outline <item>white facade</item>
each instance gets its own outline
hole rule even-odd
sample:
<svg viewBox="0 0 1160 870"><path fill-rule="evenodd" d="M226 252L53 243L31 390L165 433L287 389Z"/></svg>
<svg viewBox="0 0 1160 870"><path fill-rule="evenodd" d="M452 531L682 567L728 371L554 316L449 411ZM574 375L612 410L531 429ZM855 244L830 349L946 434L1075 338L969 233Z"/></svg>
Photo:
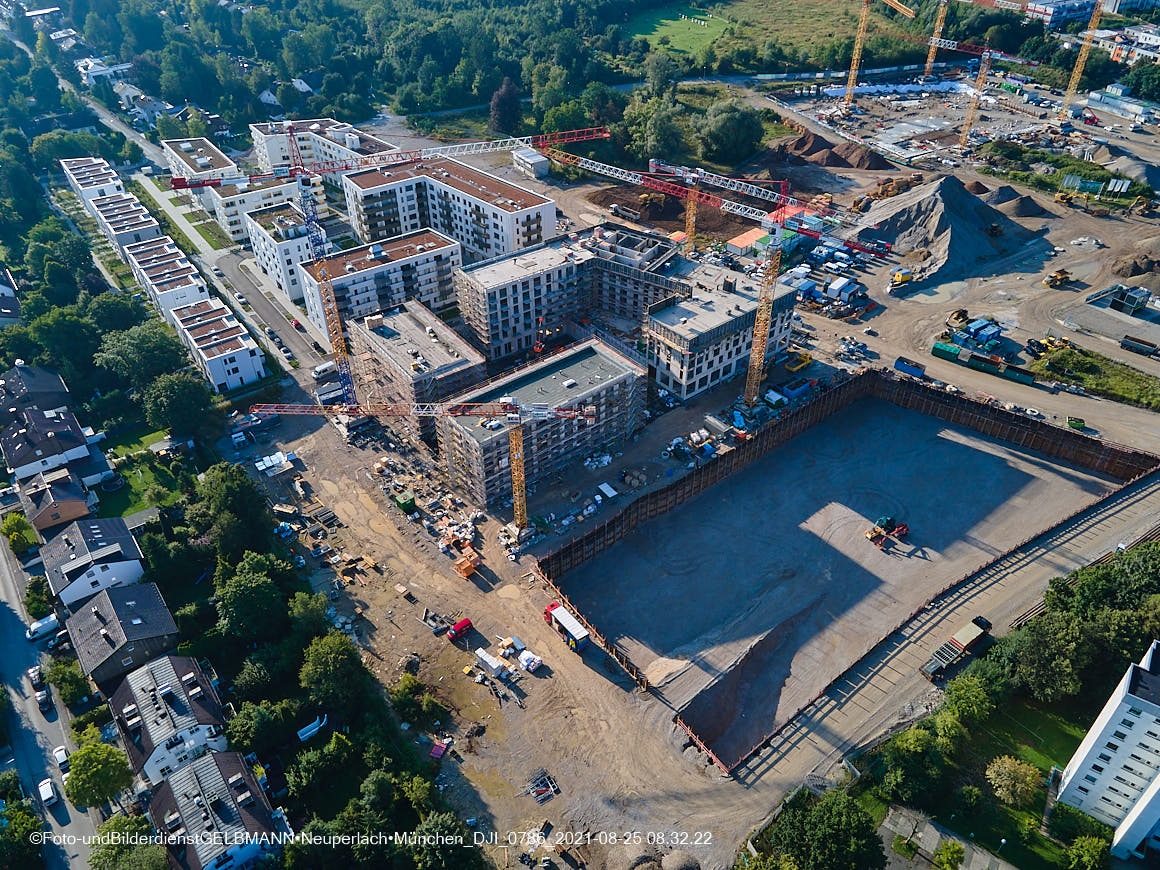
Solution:
<svg viewBox="0 0 1160 870"><path fill-rule="evenodd" d="M113 561L90 565L83 574L76 575L70 574L71 583L57 594L65 608L72 610L80 603L108 588L130 585L139 582L145 571L139 558L130 560Z"/></svg>
<svg viewBox="0 0 1160 870"><path fill-rule="evenodd" d="M1057 29L1072 21L1088 21L1096 4L1097 0L1035 0L1027 4L1024 10L1025 17L1032 19L1043 21L1048 28Z"/></svg>
<svg viewBox="0 0 1160 870"><path fill-rule="evenodd" d="M123 257L125 248L131 244L156 238L161 235L160 226L145 207L131 194L119 193L90 200L89 205L101 231Z"/></svg>
<svg viewBox="0 0 1160 870"><path fill-rule="evenodd" d="M236 164L222 153L209 139L202 137L162 140L161 145L170 171L173 176L196 180L232 178L241 174Z"/></svg>
<svg viewBox="0 0 1160 870"><path fill-rule="evenodd" d="M266 375L264 355L246 329L238 323L232 312L216 297L174 311L173 315L179 336L189 349L194 362L214 392L226 392L262 379Z"/></svg>
<svg viewBox="0 0 1160 870"><path fill-rule="evenodd" d="M288 127L293 127L295 139L304 165L326 162L345 162L397 151L397 146L351 125L329 118L251 124L249 128L254 146L254 155L264 173L277 167L288 166L291 161ZM336 172L326 173L326 181L337 183L340 174Z"/></svg>
<svg viewBox="0 0 1160 870"><path fill-rule="evenodd" d="M244 243L248 238L245 217L249 212L286 202L297 200L299 196L299 182L295 180L274 180L255 184L245 183L206 188L201 198L204 206L214 217L216 221L233 242ZM321 176L311 178L316 203L324 205L325 199Z"/></svg>
<svg viewBox="0 0 1160 870"><path fill-rule="evenodd" d="M121 81L132 67L132 63L116 63L111 65L101 58L89 57L74 61L74 66L80 75L82 80L87 87L91 87L100 79L107 79L111 81Z"/></svg>
<svg viewBox="0 0 1160 870"><path fill-rule="evenodd" d="M100 158L84 157L85 158L62 159L60 163L69 186L78 197L87 210L91 208L89 204L93 199L125 193L124 185L108 161Z"/></svg>
<svg viewBox="0 0 1160 870"><path fill-rule="evenodd" d="M272 278L282 293L293 303L301 303L304 298L303 282L296 267L301 263L308 263L312 258L305 219L295 204L288 203L246 213L244 222L256 261L263 272Z"/></svg>
<svg viewBox="0 0 1160 870"><path fill-rule="evenodd" d="M433 159L384 170L365 170L342 177L350 221L360 239L368 242L427 227L447 235L462 244L467 260L484 260L543 243L545 228L554 236L556 206L552 200L454 160Z"/></svg>
<svg viewBox="0 0 1160 870"><path fill-rule="evenodd" d="M381 242L347 250L310 264L299 264L296 269L303 286L307 317L325 333L327 329L322 307L319 277L323 268L331 279L339 312L343 320L360 319L398 305L409 299L416 299L433 311L440 312L455 304L452 271L462 265L461 250L457 242L431 230L423 230Z"/></svg>
<svg viewBox="0 0 1160 870"><path fill-rule="evenodd" d="M1145 857L1145 849L1160 849L1160 745L1160 643L1154 641L1138 665L1131 665L1064 770L1059 789L1059 800L1114 828L1112 855L1119 858Z"/></svg>
<svg viewBox="0 0 1160 870"><path fill-rule="evenodd" d="M208 288L201 274L189 261L186 256L167 235L125 247L125 255L138 283L147 293L166 321L171 325L175 325L172 311L209 298Z"/></svg>

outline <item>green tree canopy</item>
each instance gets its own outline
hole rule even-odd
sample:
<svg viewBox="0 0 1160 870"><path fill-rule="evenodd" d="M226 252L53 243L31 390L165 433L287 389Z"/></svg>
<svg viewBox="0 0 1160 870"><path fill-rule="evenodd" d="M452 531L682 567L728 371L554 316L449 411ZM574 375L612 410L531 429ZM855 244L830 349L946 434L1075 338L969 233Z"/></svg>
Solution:
<svg viewBox="0 0 1160 870"><path fill-rule="evenodd" d="M1103 838L1092 836L1078 836L1067 849L1068 870L1103 870L1109 865L1109 843Z"/></svg>
<svg viewBox="0 0 1160 870"><path fill-rule="evenodd" d="M938 870L959 870L965 855L965 848L958 840L947 839L940 844L933 854L934 867Z"/></svg>
<svg viewBox="0 0 1160 870"><path fill-rule="evenodd" d="M81 747L70 756L70 776L64 791L71 802L78 806L95 806L115 798L116 794L132 785L133 775L124 751L105 743L93 743Z"/></svg>
<svg viewBox="0 0 1160 870"><path fill-rule="evenodd" d="M886 858L872 818L856 801L842 790L831 790L809 808L797 806L786 809L771 832L770 845L773 853L792 857L802 870L883 870L886 866Z"/></svg>
<svg viewBox="0 0 1160 870"><path fill-rule="evenodd" d="M161 320L153 319L122 331L106 333L93 360L95 364L107 369L138 389L149 387L161 375L174 372L189 364L189 356L183 344L173 335Z"/></svg>
<svg viewBox="0 0 1160 870"><path fill-rule="evenodd" d="M711 160L733 163L752 154L761 142L763 135L762 122L758 111L735 100L713 103L695 126L695 137L702 155Z"/></svg>
<svg viewBox="0 0 1160 870"><path fill-rule="evenodd" d="M192 434L200 431L210 424L212 417L211 393L202 378L188 372L178 372L159 376L144 393L144 406L148 422L153 426L170 430L177 434Z"/></svg>
<svg viewBox="0 0 1160 870"><path fill-rule="evenodd" d="M250 637L257 640L273 638L286 624L285 598L273 580L267 574L241 567L216 587L216 595L221 629L224 634L238 638Z"/></svg>
<svg viewBox="0 0 1160 870"><path fill-rule="evenodd" d="M1030 764L1010 756L1001 756L994 759L987 767L986 776L1000 800L1017 807L1026 805L1033 798L1044 777L1037 768Z"/></svg>
<svg viewBox="0 0 1160 870"><path fill-rule="evenodd" d="M146 816L130 816L119 812L100 825L97 831L99 840L91 849L88 860L91 870L167 870L169 864L165 847L159 844L132 844L130 837L147 837L153 833L152 826Z"/></svg>
<svg viewBox="0 0 1160 870"><path fill-rule="evenodd" d="M364 694L368 688L368 673L363 663L358 649L346 635L336 632L332 632L322 637L315 638L306 649L302 668L300 672L300 682L312 701L327 710L342 710L346 712L359 709L366 704Z"/></svg>

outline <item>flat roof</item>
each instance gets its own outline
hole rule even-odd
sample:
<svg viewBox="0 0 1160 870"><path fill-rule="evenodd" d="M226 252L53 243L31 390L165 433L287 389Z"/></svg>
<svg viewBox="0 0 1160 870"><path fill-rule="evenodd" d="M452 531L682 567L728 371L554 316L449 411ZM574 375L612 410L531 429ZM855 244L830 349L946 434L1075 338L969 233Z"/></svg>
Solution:
<svg viewBox="0 0 1160 870"><path fill-rule="evenodd" d="M63 169L75 182L81 188L97 187L103 184L115 182L119 180L117 173L107 161L99 158L84 157L80 158L62 159L60 162Z"/></svg>
<svg viewBox="0 0 1160 870"><path fill-rule="evenodd" d="M273 188L289 185L297 186L298 182L294 179L284 178L270 178L265 180L255 181L243 181L236 183L207 188L213 195L223 200L249 193L254 193Z"/></svg>
<svg viewBox="0 0 1160 870"><path fill-rule="evenodd" d="M298 133L312 133L329 139L349 148L345 141L345 134L350 133L359 137L359 145L351 150L364 155L370 155L398 151L399 147L376 135L332 118L320 118L281 122L269 122L250 125L250 129L268 136L284 134L286 125L292 125Z"/></svg>
<svg viewBox="0 0 1160 870"><path fill-rule="evenodd" d="M422 304L414 300L409 300L399 307L387 312L365 318L360 324L371 334L370 343L379 355L388 359L402 369L412 371L415 378L427 376L438 377L456 370L484 363L484 357ZM429 333L428 328L434 332L434 337Z"/></svg>
<svg viewBox="0 0 1160 870"><path fill-rule="evenodd" d="M301 226L305 226L305 219L301 212L294 203L288 201L248 212L247 216L269 233L279 229Z"/></svg>
<svg viewBox="0 0 1160 870"><path fill-rule="evenodd" d="M570 263L581 263L593 258L595 254L582 246L564 241L529 250L516 252L508 256L465 269L472 279L485 287L505 286L512 283Z"/></svg>
<svg viewBox="0 0 1160 870"><path fill-rule="evenodd" d="M312 263L305 263L300 265L315 281L319 281L319 270L324 267L333 280L348 275L381 267L385 265L436 250L458 247L457 242L433 230L425 229L388 239L346 250Z"/></svg>
<svg viewBox="0 0 1160 870"><path fill-rule="evenodd" d="M426 179L450 188L508 212L513 212L544 205L552 201L545 197L484 172L450 159L438 158L389 169L373 169L347 175L350 182L364 191L409 180Z"/></svg>
<svg viewBox="0 0 1160 870"><path fill-rule="evenodd" d="M187 165L192 172L199 173L223 169L236 166L233 161L224 155L208 138L202 137L162 140L162 145Z"/></svg>
<svg viewBox="0 0 1160 870"><path fill-rule="evenodd" d="M123 232L134 228L148 226L158 226L157 222L148 210L131 194L119 193L108 196L95 198L91 202L93 207L100 217L115 232Z"/></svg>
<svg viewBox="0 0 1160 870"><path fill-rule="evenodd" d="M458 403L486 403L499 401L502 397L512 396L518 403L528 405L545 403L552 407L570 406L626 374L644 375L646 371L594 337L522 369L518 369L483 386L456 396L450 401ZM480 425L477 418L453 417L454 422L482 443L500 434L504 430L492 430Z"/></svg>
<svg viewBox="0 0 1160 870"><path fill-rule="evenodd" d="M202 357L207 360L257 347L253 339L233 315L229 308L216 298L210 298L174 310L173 315L179 329L187 334Z"/></svg>

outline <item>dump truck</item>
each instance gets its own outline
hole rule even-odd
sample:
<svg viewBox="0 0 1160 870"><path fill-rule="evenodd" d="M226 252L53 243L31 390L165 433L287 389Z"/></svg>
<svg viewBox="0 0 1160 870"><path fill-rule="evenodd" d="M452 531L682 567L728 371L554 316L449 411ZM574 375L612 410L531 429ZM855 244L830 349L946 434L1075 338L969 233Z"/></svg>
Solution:
<svg viewBox="0 0 1160 870"><path fill-rule="evenodd" d="M812 356L807 353L793 354L785 364L786 370L791 373L799 371L812 363Z"/></svg>
<svg viewBox="0 0 1160 870"><path fill-rule="evenodd" d="M932 682L942 677L946 670L965 656L986 636L988 630L979 623L984 622L980 617L976 617L935 650L930 660L920 668L920 673L927 679Z"/></svg>
<svg viewBox="0 0 1160 870"><path fill-rule="evenodd" d="M1147 356L1155 356L1160 349L1160 346L1152 342L1126 335L1120 340L1120 347L1133 352Z"/></svg>
<svg viewBox="0 0 1160 870"><path fill-rule="evenodd" d="M1043 285L1050 288L1060 287L1070 283L1072 277L1069 271L1065 269L1060 269L1045 276L1042 281Z"/></svg>
<svg viewBox="0 0 1160 870"><path fill-rule="evenodd" d="M544 619L561 637L572 651L580 652L587 644L589 640L589 632L574 615L557 602L553 602L544 608Z"/></svg>

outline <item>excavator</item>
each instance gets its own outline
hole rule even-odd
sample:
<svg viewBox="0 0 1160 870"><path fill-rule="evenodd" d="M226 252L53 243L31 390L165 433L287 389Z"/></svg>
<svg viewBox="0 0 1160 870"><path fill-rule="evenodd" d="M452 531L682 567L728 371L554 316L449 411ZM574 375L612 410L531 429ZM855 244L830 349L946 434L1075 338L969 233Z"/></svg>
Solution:
<svg viewBox="0 0 1160 870"><path fill-rule="evenodd" d="M892 516L883 516L876 521L873 528L866 531L865 538L881 550L885 547L887 540L892 539L899 541L909 533L909 528L907 524L897 522Z"/></svg>

